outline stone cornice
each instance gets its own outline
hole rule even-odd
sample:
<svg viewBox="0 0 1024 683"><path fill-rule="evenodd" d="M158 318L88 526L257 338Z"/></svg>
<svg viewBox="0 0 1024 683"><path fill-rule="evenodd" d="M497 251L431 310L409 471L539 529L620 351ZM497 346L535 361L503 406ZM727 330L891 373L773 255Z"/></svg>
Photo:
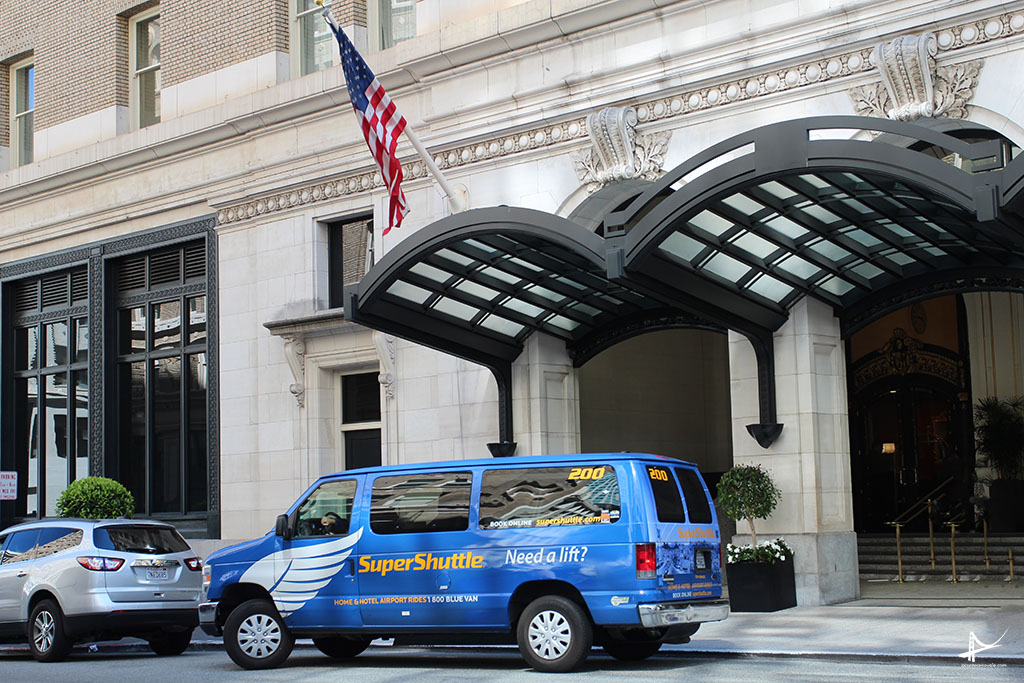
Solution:
<svg viewBox="0 0 1024 683"><path fill-rule="evenodd" d="M874 70L871 61L872 45L843 53L666 95L621 104L635 107L638 124L651 124L843 79L853 79L871 74ZM442 171L557 146L576 146L588 140L586 114L564 120L513 132L507 132L435 153L434 161ZM318 181L284 191L218 206L217 220L220 225L232 224L267 214L384 188L380 173L368 167L358 172ZM935 30L938 59L983 44L1024 34L1024 10L994 16ZM423 179L428 175L423 163L414 157L403 164L407 180Z"/></svg>

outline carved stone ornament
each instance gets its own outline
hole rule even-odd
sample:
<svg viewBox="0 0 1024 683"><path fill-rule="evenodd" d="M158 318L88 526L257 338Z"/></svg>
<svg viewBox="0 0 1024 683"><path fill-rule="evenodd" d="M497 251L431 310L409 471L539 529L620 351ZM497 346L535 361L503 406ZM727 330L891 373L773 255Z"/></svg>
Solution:
<svg viewBox="0 0 1024 683"><path fill-rule="evenodd" d="M871 57L872 65L877 68L882 78L881 82L858 87L849 91L858 114L904 121L943 116L950 118L967 118L967 104L972 100L984 60L976 60L948 66L937 66L935 59L938 47L935 34L927 33L919 36L902 36L875 47Z"/></svg>
<svg viewBox="0 0 1024 683"><path fill-rule="evenodd" d="M289 386L289 390L294 396L299 407L304 407L305 383L305 354L306 348L303 340L296 338L286 338L284 346L285 356L292 373L295 382Z"/></svg>
<svg viewBox="0 0 1024 683"><path fill-rule="evenodd" d="M384 334L378 331L374 331L373 338L380 359L381 369L378 380L385 392L386 401L394 399L395 393L395 381L396 341L394 336Z"/></svg>
<svg viewBox="0 0 1024 683"><path fill-rule="evenodd" d="M661 176L670 132L660 132L638 136L635 129L637 122L637 111L632 107L609 107L587 116L587 128L592 147L583 151L572 153L571 157L578 177L590 193L612 183L635 178L654 180Z"/></svg>

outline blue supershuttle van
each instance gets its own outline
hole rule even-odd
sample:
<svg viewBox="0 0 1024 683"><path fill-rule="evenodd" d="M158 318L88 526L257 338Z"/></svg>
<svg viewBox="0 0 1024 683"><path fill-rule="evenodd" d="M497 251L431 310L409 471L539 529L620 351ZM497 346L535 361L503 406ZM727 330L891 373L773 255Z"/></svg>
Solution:
<svg viewBox="0 0 1024 683"><path fill-rule="evenodd" d="M236 664L249 669L276 667L288 657L296 637L310 637L323 653L342 660L360 654L373 639L392 637L404 644L515 642L530 665L541 671L570 671L582 662L595 644L619 659L639 660L654 654L663 643L687 642L702 622L726 619L730 605L722 599L719 527L707 489L695 465L661 456L624 453L518 457L369 468L338 473L317 480L263 538L222 549L206 559L200 621L207 634L224 636L225 647Z"/></svg>

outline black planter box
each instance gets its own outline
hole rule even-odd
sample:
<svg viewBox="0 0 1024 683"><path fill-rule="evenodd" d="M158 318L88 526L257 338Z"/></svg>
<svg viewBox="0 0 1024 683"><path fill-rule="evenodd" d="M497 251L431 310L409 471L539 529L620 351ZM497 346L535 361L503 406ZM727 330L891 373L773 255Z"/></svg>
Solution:
<svg viewBox="0 0 1024 683"><path fill-rule="evenodd" d="M772 564L765 562L744 562L726 565L731 612L770 612L796 606L796 597L793 559L790 555L786 560Z"/></svg>

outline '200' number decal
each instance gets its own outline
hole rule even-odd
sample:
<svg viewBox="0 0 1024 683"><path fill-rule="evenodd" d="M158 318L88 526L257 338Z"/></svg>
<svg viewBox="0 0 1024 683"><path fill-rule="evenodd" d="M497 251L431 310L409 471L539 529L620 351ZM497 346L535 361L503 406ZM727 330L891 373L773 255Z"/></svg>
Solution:
<svg viewBox="0 0 1024 683"><path fill-rule="evenodd" d="M572 468L568 477L569 481L578 480L598 480L604 478L607 469L603 466L601 467L578 467Z"/></svg>
<svg viewBox="0 0 1024 683"><path fill-rule="evenodd" d="M668 482L669 478L667 471L663 469L650 467L648 469L650 478L653 480L656 480Z"/></svg>

